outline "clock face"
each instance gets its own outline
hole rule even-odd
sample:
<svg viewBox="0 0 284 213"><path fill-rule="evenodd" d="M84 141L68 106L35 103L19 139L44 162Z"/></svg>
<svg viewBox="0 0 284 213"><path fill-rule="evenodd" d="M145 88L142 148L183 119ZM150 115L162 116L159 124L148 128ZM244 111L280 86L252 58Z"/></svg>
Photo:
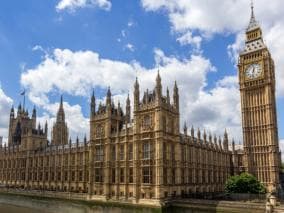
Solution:
<svg viewBox="0 0 284 213"><path fill-rule="evenodd" d="M249 79L254 79L260 77L260 76L262 72L262 70L260 64L251 64L253 65L249 65L245 72L246 77Z"/></svg>

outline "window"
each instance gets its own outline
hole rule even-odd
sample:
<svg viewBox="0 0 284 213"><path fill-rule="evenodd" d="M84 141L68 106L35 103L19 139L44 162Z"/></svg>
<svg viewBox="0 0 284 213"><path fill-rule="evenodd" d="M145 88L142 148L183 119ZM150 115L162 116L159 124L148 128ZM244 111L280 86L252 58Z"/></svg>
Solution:
<svg viewBox="0 0 284 213"><path fill-rule="evenodd" d="M75 171L72 171L71 176L71 181L75 181Z"/></svg>
<svg viewBox="0 0 284 213"><path fill-rule="evenodd" d="M172 145L171 150L172 154L171 152L172 156L172 161L176 160L175 159L175 145Z"/></svg>
<svg viewBox="0 0 284 213"><path fill-rule="evenodd" d="M168 182L167 177L167 168L164 168L163 171L163 181L166 186Z"/></svg>
<svg viewBox="0 0 284 213"><path fill-rule="evenodd" d="M167 145L165 142L163 145L163 159L166 160L167 160Z"/></svg>
<svg viewBox="0 0 284 213"><path fill-rule="evenodd" d="M113 168L111 173L111 177L112 183L115 183L115 177L116 175L115 168Z"/></svg>
<svg viewBox="0 0 284 213"><path fill-rule="evenodd" d="M133 160L133 144L129 144L128 149L128 158L129 160Z"/></svg>
<svg viewBox="0 0 284 213"><path fill-rule="evenodd" d="M121 144L120 147L120 160L124 160L124 144Z"/></svg>
<svg viewBox="0 0 284 213"><path fill-rule="evenodd" d="M83 179L83 172L81 171L79 171L79 181L82 181Z"/></svg>
<svg viewBox="0 0 284 213"><path fill-rule="evenodd" d="M116 159L116 149L115 145L113 145L111 151L111 158L114 162Z"/></svg>
<svg viewBox="0 0 284 213"><path fill-rule="evenodd" d="M96 168L95 171L95 182L102 182L102 169L100 168Z"/></svg>
<svg viewBox="0 0 284 213"><path fill-rule="evenodd" d="M104 155L103 150L103 146L96 146L95 159L97 161L103 161L103 153Z"/></svg>
<svg viewBox="0 0 284 213"><path fill-rule="evenodd" d="M172 184L175 184L176 180L175 182L175 169L172 169Z"/></svg>
<svg viewBox="0 0 284 213"><path fill-rule="evenodd" d="M150 143L149 142L145 142L143 145L143 159L150 159Z"/></svg>
<svg viewBox="0 0 284 213"><path fill-rule="evenodd" d="M151 182L151 174L152 172L150 167L144 167L143 170L143 183L150 184Z"/></svg>
<svg viewBox="0 0 284 213"><path fill-rule="evenodd" d="M64 180L67 181L68 179L68 172L66 170L64 173Z"/></svg>
<svg viewBox="0 0 284 213"><path fill-rule="evenodd" d="M57 180L60 181L61 181L61 172L58 172L57 175Z"/></svg>
<svg viewBox="0 0 284 213"><path fill-rule="evenodd" d="M133 168L129 168L129 183L133 183Z"/></svg>
<svg viewBox="0 0 284 213"><path fill-rule="evenodd" d="M124 183L124 168L121 168L120 171L120 183Z"/></svg>

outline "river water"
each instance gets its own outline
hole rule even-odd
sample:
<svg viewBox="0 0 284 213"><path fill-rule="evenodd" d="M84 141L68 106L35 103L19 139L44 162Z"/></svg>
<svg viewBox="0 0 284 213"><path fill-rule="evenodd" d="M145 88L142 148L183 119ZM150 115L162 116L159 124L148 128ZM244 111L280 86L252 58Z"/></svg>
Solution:
<svg viewBox="0 0 284 213"><path fill-rule="evenodd" d="M161 212L172 213L176 213L180 212L185 213L214 213L211 211L200 211L198 210L172 207L167 209L162 210L156 209L137 207L138 208L132 207L120 207L100 205L90 205L79 203L81 202L55 200L51 199L39 199L21 196L0 195L0 213L156 213Z"/></svg>

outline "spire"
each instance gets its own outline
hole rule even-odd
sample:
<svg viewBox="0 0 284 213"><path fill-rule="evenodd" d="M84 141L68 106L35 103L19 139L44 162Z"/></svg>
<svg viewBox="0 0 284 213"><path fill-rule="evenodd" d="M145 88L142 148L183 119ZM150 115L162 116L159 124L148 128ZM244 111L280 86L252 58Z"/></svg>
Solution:
<svg viewBox="0 0 284 213"><path fill-rule="evenodd" d="M200 138L201 140L201 133L199 128L198 127L197 136L198 140L201 141Z"/></svg>
<svg viewBox="0 0 284 213"><path fill-rule="evenodd" d="M186 137L187 133L187 125L185 121L184 123L184 134Z"/></svg>
<svg viewBox="0 0 284 213"><path fill-rule="evenodd" d="M162 100L161 99L162 93L162 87L160 74L158 69L158 71L156 79L156 93L157 97L156 95L158 101Z"/></svg>
<svg viewBox="0 0 284 213"><path fill-rule="evenodd" d="M258 27L259 27L259 25L257 21L256 20L254 12L254 5L253 0L251 0L251 16L248 28L247 27L247 31L249 31Z"/></svg>
<svg viewBox="0 0 284 213"><path fill-rule="evenodd" d="M170 104L170 98L168 86L167 88L167 103Z"/></svg>
<svg viewBox="0 0 284 213"><path fill-rule="evenodd" d="M139 91L139 85L138 78L137 76L135 82L134 86L135 90L138 89Z"/></svg>
<svg viewBox="0 0 284 213"><path fill-rule="evenodd" d="M232 141L232 151L235 152L235 142L233 138Z"/></svg>
<svg viewBox="0 0 284 213"><path fill-rule="evenodd" d="M95 99L95 91L93 90L91 98L91 116L95 115L95 110L96 106Z"/></svg>
<svg viewBox="0 0 284 213"><path fill-rule="evenodd" d="M174 87L174 95L173 93L174 106L178 112L179 110L179 95L177 83L175 80Z"/></svg>
<svg viewBox="0 0 284 213"><path fill-rule="evenodd" d="M32 112L32 117L35 118L36 116L36 109L35 104Z"/></svg>
<svg viewBox="0 0 284 213"><path fill-rule="evenodd" d="M46 119L45 126L45 134L47 134L48 130L48 124Z"/></svg>
<svg viewBox="0 0 284 213"><path fill-rule="evenodd" d="M161 84L161 80L159 68L158 70L156 80L156 85L157 85Z"/></svg>
<svg viewBox="0 0 284 213"><path fill-rule="evenodd" d="M138 79L136 76L136 80L134 86L134 111L137 111L139 107L139 101L140 97L139 86Z"/></svg>
<svg viewBox="0 0 284 213"><path fill-rule="evenodd" d="M63 95L61 95L60 104L60 108L63 109Z"/></svg>
<svg viewBox="0 0 284 213"><path fill-rule="evenodd" d="M130 119L131 115L129 114L131 114L131 110L130 101L129 94L128 94L126 102L126 123L130 123Z"/></svg>
<svg viewBox="0 0 284 213"><path fill-rule="evenodd" d="M191 131L191 137L194 138L194 128L192 124Z"/></svg>
<svg viewBox="0 0 284 213"><path fill-rule="evenodd" d="M61 95L60 99L60 103L59 108L57 114L57 122L65 122L65 114L63 106L63 95Z"/></svg>
<svg viewBox="0 0 284 213"><path fill-rule="evenodd" d="M228 136L226 128L225 130L223 142L223 146L225 151L228 151Z"/></svg>
<svg viewBox="0 0 284 213"><path fill-rule="evenodd" d="M10 118L14 118L14 106L12 105L10 113Z"/></svg>
<svg viewBox="0 0 284 213"><path fill-rule="evenodd" d="M110 87L108 87L106 100L106 104L107 106L111 106L111 94Z"/></svg>

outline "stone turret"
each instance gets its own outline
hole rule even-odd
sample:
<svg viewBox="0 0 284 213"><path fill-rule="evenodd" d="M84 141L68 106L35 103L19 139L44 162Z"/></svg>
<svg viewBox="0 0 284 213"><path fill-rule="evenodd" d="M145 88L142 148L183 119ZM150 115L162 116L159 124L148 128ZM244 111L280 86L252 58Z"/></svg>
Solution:
<svg viewBox="0 0 284 213"><path fill-rule="evenodd" d="M178 87L176 82L175 80L174 88L174 92L173 96L174 104L175 109L179 112L179 94Z"/></svg>
<svg viewBox="0 0 284 213"><path fill-rule="evenodd" d="M126 123L130 123L131 115L131 109L130 102L129 93L126 101Z"/></svg>
<svg viewBox="0 0 284 213"><path fill-rule="evenodd" d="M223 146L225 151L228 151L228 144L229 146L228 142L229 144L227 131L225 128L225 130L223 142Z"/></svg>
<svg viewBox="0 0 284 213"><path fill-rule="evenodd" d="M56 122L53 127L52 136L52 144L55 145L63 145L68 144L68 129L67 124L65 121L65 114L63 104L63 96L61 96L60 103L60 105L57 113Z"/></svg>
<svg viewBox="0 0 284 213"><path fill-rule="evenodd" d="M96 107L96 103L94 89L91 97L91 104L89 105L91 105L90 109L92 109L90 111L91 117L95 115Z"/></svg>
<svg viewBox="0 0 284 213"><path fill-rule="evenodd" d="M136 76L136 80L134 86L134 111L137 111L139 108L140 95L139 86L138 79Z"/></svg>

